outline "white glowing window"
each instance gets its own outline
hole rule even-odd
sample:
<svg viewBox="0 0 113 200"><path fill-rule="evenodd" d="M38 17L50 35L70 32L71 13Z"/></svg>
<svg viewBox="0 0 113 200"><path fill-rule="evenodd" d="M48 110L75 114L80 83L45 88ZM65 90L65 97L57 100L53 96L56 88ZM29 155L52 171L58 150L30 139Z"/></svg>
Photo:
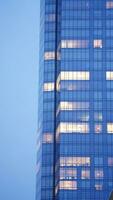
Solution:
<svg viewBox="0 0 113 200"><path fill-rule="evenodd" d="M77 182L75 181L60 181L59 186L60 190L77 190Z"/></svg>
<svg viewBox="0 0 113 200"><path fill-rule="evenodd" d="M99 191L103 189L103 184L101 183L95 183L95 188L98 192Z"/></svg>
<svg viewBox="0 0 113 200"><path fill-rule="evenodd" d="M48 83L44 83L44 91L49 91L47 92L51 91L54 91L54 83L50 83L52 82Z"/></svg>
<svg viewBox="0 0 113 200"><path fill-rule="evenodd" d="M85 170L84 168L81 172L81 179L90 179L90 170Z"/></svg>
<svg viewBox="0 0 113 200"><path fill-rule="evenodd" d="M87 123L69 123L63 122L65 123L61 122L58 127L57 131L60 133L75 133L73 132L78 133L89 133L89 124Z"/></svg>
<svg viewBox="0 0 113 200"><path fill-rule="evenodd" d="M89 72L85 71L61 71L60 76L61 74L61 80L89 80Z"/></svg>
<svg viewBox="0 0 113 200"><path fill-rule="evenodd" d="M43 143L52 143L53 141L53 135L50 133L46 133L44 134L43 135Z"/></svg>
<svg viewBox="0 0 113 200"><path fill-rule="evenodd" d="M100 124L95 124L95 133L101 133L102 131L102 125Z"/></svg>
<svg viewBox="0 0 113 200"><path fill-rule="evenodd" d="M60 106L59 104L60 110L88 110L89 108L89 102L60 102Z"/></svg>
<svg viewBox="0 0 113 200"><path fill-rule="evenodd" d="M103 170L102 169L98 169L96 170L95 171L95 179L102 179L104 176Z"/></svg>
<svg viewBox="0 0 113 200"><path fill-rule="evenodd" d="M62 40L61 43L61 48L88 48L89 44L89 41L87 40Z"/></svg>
<svg viewBox="0 0 113 200"><path fill-rule="evenodd" d="M60 84L59 86L60 81L65 80L90 80L90 73L87 71L61 71L57 79L57 90L60 90Z"/></svg>
<svg viewBox="0 0 113 200"><path fill-rule="evenodd" d="M45 60L54 60L55 58L55 52L45 52L44 57Z"/></svg>
<svg viewBox="0 0 113 200"><path fill-rule="evenodd" d="M113 165L113 157L109 157L108 160L108 166L112 167Z"/></svg>
<svg viewBox="0 0 113 200"><path fill-rule="evenodd" d="M60 179L73 179L77 178L77 170L72 168L64 169L66 168L61 168L60 171Z"/></svg>
<svg viewBox="0 0 113 200"><path fill-rule="evenodd" d="M90 157L60 157L60 166L90 166Z"/></svg>
<svg viewBox="0 0 113 200"><path fill-rule="evenodd" d="M102 40L96 39L94 41L94 48L102 48Z"/></svg>
<svg viewBox="0 0 113 200"><path fill-rule="evenodd" d="M106 80L113 80L113 71L107 71L106 74Z"/></svg>
<svg viewBox="0 0 113 200"><path fill-rule="evenodd" d="M113 1L107 1L106 4L106 8L109 9L113 9Z"/></svg>
<svg viewBox="0 0 113 200"><path fill-rule="evenodd" d="M89 102L81 102L83 103L87 103L83 105L85 106L82 105L81 107L79 103L78 105L78 102L74 102L76 105L76 107L70 104L71 105L65 105L64 107L64 103L63 105L59 104L56 111L56 117L58 115L60 111L66 111L66 110L70 111L74 110L72 111L77 110L81 110L81 111L85 110L89 110ZM89 120L89 113L87 112L82 112L77 118L79 121L84 122L88 122ZM60 102L62 103L64 102Z"/></svg>
<svg viewBox="0 0 113 200"><path fill-rule="evenodd" d="M107 126L107 133L113 134L113 123L108 123Z"/></svg>

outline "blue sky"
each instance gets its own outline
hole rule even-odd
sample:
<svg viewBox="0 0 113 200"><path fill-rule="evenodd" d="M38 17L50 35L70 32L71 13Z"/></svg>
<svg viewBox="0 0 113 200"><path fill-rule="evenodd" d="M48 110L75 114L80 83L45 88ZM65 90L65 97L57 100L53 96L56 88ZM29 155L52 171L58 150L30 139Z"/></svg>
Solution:
<svg viewBox="0 0 113 200"><path fill-rule="evenodd" d="M37 98L38 94L37 90L38 86L38 60L39 56L38 54L39 48L38 44L39 38L39 0L0 0L0 200L35 200L35 173L36 151L36 140L37 118Z"/></svg>

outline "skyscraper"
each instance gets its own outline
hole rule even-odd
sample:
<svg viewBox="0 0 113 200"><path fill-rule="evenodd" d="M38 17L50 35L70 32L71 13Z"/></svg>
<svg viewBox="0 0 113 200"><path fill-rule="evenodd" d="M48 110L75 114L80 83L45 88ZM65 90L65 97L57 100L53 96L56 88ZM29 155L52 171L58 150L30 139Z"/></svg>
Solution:
<svg viewBox="0 0 113 200"><path fill-rule="evenodd" d="M108 200L110 194L113 188L113 0L41 0L41 21L40 54L39 81L39 116L38 125L37 154L37 185L36 200Z"/></svg>

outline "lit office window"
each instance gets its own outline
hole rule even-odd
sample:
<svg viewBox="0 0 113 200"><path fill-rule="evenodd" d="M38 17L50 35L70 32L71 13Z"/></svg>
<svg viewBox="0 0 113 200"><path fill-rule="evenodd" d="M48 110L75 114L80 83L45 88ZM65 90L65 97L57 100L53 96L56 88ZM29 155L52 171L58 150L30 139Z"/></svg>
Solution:
<svg viewBox="0 0 113 200"><path fill-rule="evenodd" d="M55 58L55 52L45 52L44 57L45 60L54 60Z"/></svg>
<svg viewBox="0 0 113 200"><path fill-rule="evenodd" d="M77 190L77 182L75 181L60 181L59 186L60 190Z"/></svg>
<svg viewBox="0 0 113 200"><path fill-rule="evenodd" d="M90 179L90 170L83 169L81 172L81 179Z"/></svg>
<svg viewBox="0 0 113 200"><path fill-rule="evenodd" d="M43 87L44 91L49 91L47 92L54 91L54 83L50 83L52 82L48 83L44 83L44 89Z"/></svg>
<svg viewBox="0 0 113 200"><path fill-rule="evenodd" d="M103 170L101 169L96 169L95 172L95 179L102 179L104 176Z"/></svg>
<svg viewBox="0 0 113 200"><path fill-rule="evenodd" d="M68 168L68 169L61 168L60 171L60 179L76 179L77 177L77 170L72 168Z"/></svg>
<svg viewBox="0 0 113 200"><path fill-rule="evenodd" d="M107 1L106 4L106 8L109 9L113 9L113 1Z"/></svg>
<svg viewBox="0 0 113 200"><path fill-rule="evenodd" d="M60 90L60 84L59 86L60 81L65 80L90 80L90 73L87 71L61 71L57 79L57 90Z"/></svg>
<svg viewBox="0 0 113 200"><path fill-rule="evenodd" d="M106 80L113 80L113 71L107 71L106 74Z"/></svg>
<svg viewBox="0 0 113 200"><path fill-rule="evenodd" d="M89 80L90 79L89 74L89 72L87 71L63 71L60 73L61 79L62 80Z"/></svg>
<svg viewBox="0 0 113 200"><path fill-rule="evenodd" d="M43 143L52 143L53 141L53 135L50 133L46 133L44 134L43 135Z"/></svg>
<svg viewBox="0 0 113 200"><path fill-rule="evenodd" d="M89 102L60 102L60 106L59 104L60 108L60 110L88 110L89 108Z"/></svg>
<svg viewBox="0 0 113 200"><path fill-rule="evenodd" d="M102 48L102 40L98 39L95 39L94 42L94 48Z"/></svg>
<svg viewBox="0 0 113 200"><path fill-rule="evenodd" d="M90 166L90 157L60 157L60 166Z"/></svg>
<svg viewBox="0 0 113 200"><path fill-rule="evenodd" d="M102 131L102 125L100 124L95 124L95 133L101 133Z"/></svg>
<svg viewBox="0 0 113 200"><path fill-rule="evenodd" d="M89 41L87 40L62 40L61 43L61 48L88 48L89 44Z"/></svg>
<svg viewBox="0 0 113 200"><path fill-rule="evenodd" d="M108 123L107 126L107 133L113 134L113 123Z"/></svg>
<svg viewBox="0 0 113 200"><path fill-rule="evenodd" d="M89 124L87 123L69 123L63 122L65 123L61 122L58 127L57 130L58 133L89 133Z"/></svg>
<svg viewBox="0 0 113 200"><path fill-rule="evenodd" d="M113 157L108 157L108 166L113 167Z"/></svg>
<svg viewBox="0 0 113 200"><path fill-rule="evenodd" d="M99 182L95 183L95 188L98 192L99 191L103 189L103 184L101 183L97 183Z"/></svg>

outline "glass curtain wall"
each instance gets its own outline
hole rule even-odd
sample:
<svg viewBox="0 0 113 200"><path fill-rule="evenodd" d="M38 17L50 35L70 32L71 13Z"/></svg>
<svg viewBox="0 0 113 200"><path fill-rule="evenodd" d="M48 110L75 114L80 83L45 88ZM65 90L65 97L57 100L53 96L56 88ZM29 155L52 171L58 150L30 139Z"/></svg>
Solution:
<svg viewBox="0 0 113 200"><path fill-rule="evenodd" d="M42 28L41 35L41 43L42 41L41 52L40 77L41 91L42 95L39 110L42 110L39 120L41 120L41 144L42 150L41 155L42 159L41 166L42 171L41 176L41 183L40 198L36 198L43 200L49 199L58 200L107 200L113 188L113 0L43 0L41 11Z"/></svg>

